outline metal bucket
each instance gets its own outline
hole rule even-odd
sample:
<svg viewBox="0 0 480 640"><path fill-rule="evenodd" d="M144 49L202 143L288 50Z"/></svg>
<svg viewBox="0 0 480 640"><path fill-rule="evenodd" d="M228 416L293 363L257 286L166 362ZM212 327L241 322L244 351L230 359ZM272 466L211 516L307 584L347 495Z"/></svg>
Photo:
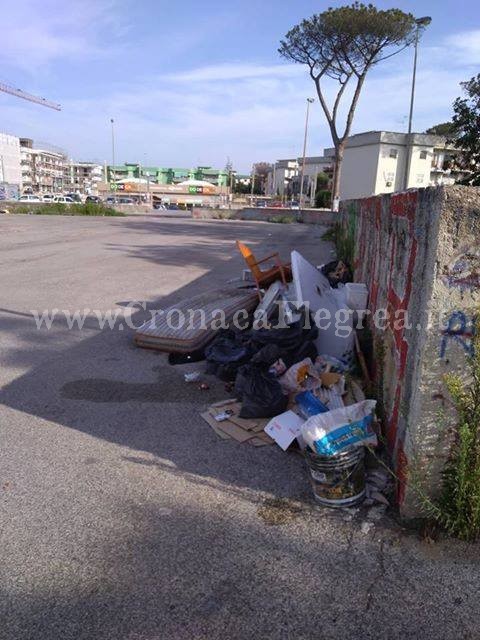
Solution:
<svg viewBox="0 0 480 640"><path fill-rule="evenodd" d="M333 456L321 456L306 449L305 455L315 500L320 504L332 507L348 507L356 505L363 501L366 493L365 482L364 447L357 447Z"/></svg>

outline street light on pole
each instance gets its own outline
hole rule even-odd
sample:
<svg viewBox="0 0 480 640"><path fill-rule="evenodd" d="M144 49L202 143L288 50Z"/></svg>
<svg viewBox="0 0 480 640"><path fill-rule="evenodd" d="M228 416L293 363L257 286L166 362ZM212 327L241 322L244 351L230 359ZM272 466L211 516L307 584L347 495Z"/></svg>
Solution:
<svg viewBox="0 0 480 640"><path fill-rule="evenodd" d="M408 182L411 160L412 125L415 93L418 50L418 46L421 28L428 26L431 22L431 17L427 16L416 19L416 28L414 44L414 59L412 80L408 126L406 153L405 173L404 182L404 188L408 189Z"/></svg>
<svg viewBox="0 0 480 640"><path fill-rule="evenodd" d="M301 175L300 186L299 203L301 209L303 202L304 178L305 168L306 152L308 131L309 113L310 105L314 102L314 98L307 98L307 103L305 125L304 138L303 151L302 166Z"/></svg>
<svg viewBox="0 0 480 640"><path fill-rule="evenodd" d="M115 140L114 123L114 119L112 118L110 119L111 125L111 135L112 157L112 169L111 176L113 176L113 180L110 181L113 182L115 181Z"/></svg>

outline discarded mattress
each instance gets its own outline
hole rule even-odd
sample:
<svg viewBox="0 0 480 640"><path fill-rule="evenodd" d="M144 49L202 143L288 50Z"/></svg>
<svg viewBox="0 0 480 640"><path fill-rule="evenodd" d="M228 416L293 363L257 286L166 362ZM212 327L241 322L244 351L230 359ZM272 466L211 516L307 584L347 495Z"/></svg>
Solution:
<svg viewBox="0 0 480 640"><path fill-rule="evenodd" d="M338 289L332 289L326 277L310 263L296 250L291 253L292 272L297 304L303 304L307 305L319 330L316 345L319 354L327 354L340 359L345 362L350 362L353 356L354 345L353 324L352 314L348 314L348 306L345 299L345 292Z"/></svg>
<svg viewBox="0 0 480 640"><path fill-rule="evenodd" d="M189 353L203 348L211 341L220 325L220 320L224 315L226 324L230 323L236 311L243 309L250 313L258 304L258 295L251 289L229 289L211 290L204 293L179 302L160 312L147 321L136 331L134 340L138 346L173 353Z"/></svg>

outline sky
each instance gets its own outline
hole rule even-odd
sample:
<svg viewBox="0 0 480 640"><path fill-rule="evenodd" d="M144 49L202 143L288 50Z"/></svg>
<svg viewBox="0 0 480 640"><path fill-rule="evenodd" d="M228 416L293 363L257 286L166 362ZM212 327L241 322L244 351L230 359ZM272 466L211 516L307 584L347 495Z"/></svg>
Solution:
<svg viewBox="0 0 480 640"><path fill-rule="evenodd" d="M302 155L306 98L316 96L305 67L284 61L277 52L280 38L299 21L332 6L340 6L346 2L311 0L243 0L234 4L223 1L107 0L0 0L2 11L0 56L0 81L60 103L63 111L57 112L0 92L0 131L61 147L74 159L112 162L110 118L115 122L115 158L117 163L132 162L166 167L225 166L228 157L239 172L249 172L252 163ZM459 83L480 72L480 13L477 0L399 0L395 3L376 1L377 8L397 7L418 17L427 15L433 18L422 39L419 51L414 130L418 132L450 118L452 101L462 92ZM373 130L406 131L413 57L412 47L377 66L368 74L351 133ZM312 105L307 154L321 155L324 147L333 146L318 100ZM329 84L326 91L333 97L335 87Z"/></svg>

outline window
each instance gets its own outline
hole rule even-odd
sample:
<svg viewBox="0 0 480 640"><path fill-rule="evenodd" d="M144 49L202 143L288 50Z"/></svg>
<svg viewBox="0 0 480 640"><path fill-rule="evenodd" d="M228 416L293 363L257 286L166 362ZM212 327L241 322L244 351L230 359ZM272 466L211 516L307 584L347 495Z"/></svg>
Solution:
<svg viewBox="0 0 480 640"><path fill-rule="evenodd" d="M426 150L421 150L420 153L420 159L427 159L428 154Z"/></svg>
<svg viewBox="0 0 480 640"><path fill-rule="evenodd" d="M389 153L389 157L392 158L396 159L398 155L398 150L394 148L391 148Z"/></svg>
<svg viewBox="0 0 480 640"><path fill-rule="evenodd" d="M416 179L416 183L419 184L423 184L424 180L424 174L417 174Z"/></svg>

